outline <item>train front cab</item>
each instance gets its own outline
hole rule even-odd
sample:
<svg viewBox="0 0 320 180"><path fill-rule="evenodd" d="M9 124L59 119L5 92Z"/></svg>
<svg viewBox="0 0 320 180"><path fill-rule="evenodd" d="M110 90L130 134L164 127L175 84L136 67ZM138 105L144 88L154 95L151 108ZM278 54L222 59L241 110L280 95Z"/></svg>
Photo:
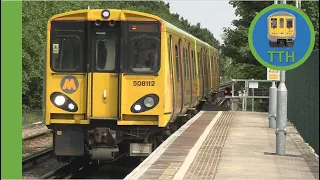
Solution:
<svg viewBox="0 0 320 180"><path fill-rule="evenodd" d="M296 30L295 26L296 26L295 18L296 17L291 14L286 12L278 12L271 14L268 18L268 34L269 44L271 47L275 47L282 46L291 47L294 45L294 41L296 36Z"/></svg>
<svg viewBox="0 0 320 180"><path fill-rule="evenodd" d="M146 132L160 125L165 126L170 118L170 113L165 117L164 108L164 93L160 87L164 87L164 63L163 58L166 51L161 51L161 44L167 41L161 35L162 24L160 19L154 16L131 11L111 10L107 11L101 10L82 10L56 15L49 20L47 28L47 56L45 70L45 83L44 87L45 97L45 121L47 126L53 130L54 144L54 152L56 156L67 157L91 155L92 159L113 159L119 150L117 142L126 139L128 133L131 139L141 140L142 135L135 133L138 129L142 129ZM122 131L126 134L118 134ZM154 60L150 63L149 58Z"/></svg>

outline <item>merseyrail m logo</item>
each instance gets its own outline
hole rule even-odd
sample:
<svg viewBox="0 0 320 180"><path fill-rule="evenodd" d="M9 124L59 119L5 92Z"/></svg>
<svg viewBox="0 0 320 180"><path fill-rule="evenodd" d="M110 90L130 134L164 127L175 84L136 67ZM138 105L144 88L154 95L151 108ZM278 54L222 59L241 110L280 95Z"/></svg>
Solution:
<svg viewBox="0 0 320 180"><path fill-rule="evenodd" d="M61 89L66 93L71 94L77 91L77 90L79 86L79 84L77 78L73 76L66 76L62 78L60 85Z"/></svg>

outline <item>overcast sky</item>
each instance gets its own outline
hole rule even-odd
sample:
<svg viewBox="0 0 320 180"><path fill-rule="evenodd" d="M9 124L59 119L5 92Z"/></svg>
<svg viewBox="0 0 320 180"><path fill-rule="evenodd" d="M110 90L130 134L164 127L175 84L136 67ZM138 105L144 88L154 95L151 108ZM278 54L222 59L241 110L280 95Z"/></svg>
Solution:
<svg viewBox="0 0 320 180"><path fill-rule="evenodd" d="M230 5L228 0L164 0L165 3L170 2L170 9L171 13L177 13L181 16L188 19L190 23L195 25L197 22L201 22L201 27L209 29L213 34L215 38L217 38L222 44L223 27L230 27L232 20L236 19L236 16L234 14L235 9Z"/></svg>

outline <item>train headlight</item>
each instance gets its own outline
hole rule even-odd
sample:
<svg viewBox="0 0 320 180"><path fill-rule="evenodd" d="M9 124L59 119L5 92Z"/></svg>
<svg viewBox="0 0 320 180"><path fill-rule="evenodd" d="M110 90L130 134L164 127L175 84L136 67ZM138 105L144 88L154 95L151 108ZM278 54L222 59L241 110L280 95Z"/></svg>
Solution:
<svg viewBox="0 0 320 180"><path fill-rule="evenodd" d="M103 10L101 16L106 19L110 16L110 12L107 10Z"/></svg>
<svg viewBox="0 0 320 180"><path fill-rule="evenodd" d="M66 100L64 96L60 95L59 95L55 98L54 103L58 106L62 106L65 102Z"/></svg>
<svg viewBox="0 0 320 180"><path fill-rule="evenodd" d="M76 107L75 106L74 104L70 103L68 106L69 109L72 110Z"/></svg>
<svg viewBox="0 0 320 180"><path fill-rule="evenodd" d="M76 112L78 111L78 107L76 103L69 97L67 95L63 94L60 92L54 92L50 95L50 99L53 105L60 109L70 112Z"/></svg>
<svg viewBox="0 0 320 180"><path fill-rule="evenodd" d="M159 96L155 94L148 94L140 98L134 103L132 105L130 109L131 112L134 113L141 113L150 110L154 108L158 105L159 101Z"/></svg>
<svg viewBox="0 0 320 180"><path fill-rule="evenodd" d="M144 100L144 105L149 108L154 106L155 102L153 98L151 97L146 97Z"/></svg>
<svg viewBox="0 0 320 180"><path fill-rule="evenodd" d="M134 106L134 108L136 111L140 111L141 109L141 105L138 104Z"/></svg>

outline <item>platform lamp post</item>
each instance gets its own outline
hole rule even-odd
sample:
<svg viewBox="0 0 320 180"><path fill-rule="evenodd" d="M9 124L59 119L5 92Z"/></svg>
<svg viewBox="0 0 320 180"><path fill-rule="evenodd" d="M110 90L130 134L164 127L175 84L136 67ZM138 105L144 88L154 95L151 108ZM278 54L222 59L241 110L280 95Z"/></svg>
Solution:
<svg viewBox="0 0 320 180"><path fill-rule="evenodd" d="M276 154L281 155L285 155L286 147L286 137L287 131L286 133L287 123L287 89L285 83L285 71L280 71L280 81L277 92L277 104L276 131ZM299 8L300 2L300 0L296 0L296 7ZM286 4L286 0L283 0L283 4ZM277 0L275 0L275 4L277 4Z"/></svg>

